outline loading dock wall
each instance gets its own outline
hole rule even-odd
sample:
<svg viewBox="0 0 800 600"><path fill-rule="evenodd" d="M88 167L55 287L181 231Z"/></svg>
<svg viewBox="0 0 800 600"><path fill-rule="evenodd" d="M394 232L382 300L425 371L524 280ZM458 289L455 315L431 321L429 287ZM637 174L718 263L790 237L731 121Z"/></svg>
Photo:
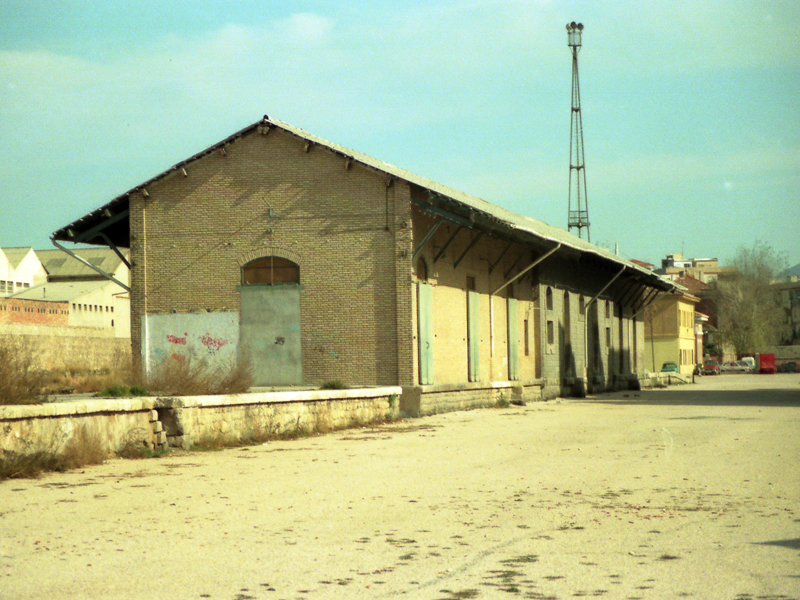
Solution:
<svg viewBox="0 0 800 600"><path fill-rule="evenodd" d="M149 398L109 400L90 399L34 405L0 406L0 459L4 453L29 454L42 451L60 453L80 429L97 436L110 454L127 447L165 448L169 445L186 448L206 440L229 442L251 439L255 436L299 432L327 431L377 421L396 418L400 415L400 386L363 389L319 391L292 391L220 396Z"/></svg>

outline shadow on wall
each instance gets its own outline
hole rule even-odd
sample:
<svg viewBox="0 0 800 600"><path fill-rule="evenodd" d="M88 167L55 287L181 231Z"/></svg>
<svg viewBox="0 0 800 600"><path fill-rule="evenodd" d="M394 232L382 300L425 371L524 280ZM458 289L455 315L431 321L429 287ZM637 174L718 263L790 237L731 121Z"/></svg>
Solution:
<svg viewBox="0 0 800 600"><path fill-rule="evenodd" d="M570 337L570 333L564 324L559 324L559 348L560 352L559 369L559 373L561 384L563 394L573 397L586 397L586 387L583 377L583 373L578 371L576 358Z"/></svg>

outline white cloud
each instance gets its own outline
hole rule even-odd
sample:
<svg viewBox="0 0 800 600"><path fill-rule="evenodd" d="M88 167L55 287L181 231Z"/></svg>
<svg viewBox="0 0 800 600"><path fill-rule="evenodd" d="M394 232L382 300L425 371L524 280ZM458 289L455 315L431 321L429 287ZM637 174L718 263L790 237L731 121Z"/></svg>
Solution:
<svg viewBox="0 0 800 600"><path fill-rule="evenodd" d="M284 20L280 21L277 25L278 30L282 33L285 41L295 44L317 46L322 45L329 41L334 28L334 22L332 19L319 15L311 13L297 13Z"/></svg>

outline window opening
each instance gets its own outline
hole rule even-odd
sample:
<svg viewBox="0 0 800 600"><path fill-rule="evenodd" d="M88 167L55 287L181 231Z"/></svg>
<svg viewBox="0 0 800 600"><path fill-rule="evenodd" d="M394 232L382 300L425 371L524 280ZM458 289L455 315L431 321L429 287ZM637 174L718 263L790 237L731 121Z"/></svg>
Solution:
<svg viewBox="0 0 800 600"><path fill-rule="evenodd" d="M417 270L416 275L418 280L423 281L428 281L428 271L427 264L424 258L420 257L417 262Z"/></svg>
<svg viewBox="0 0 800 600"><path fill-rule="evenodd" d="M528 321L526 318L523 323L524 331L524 355L527 356L529 355L529 338Z"/></svg>
<svg viewBox="0 0 800 600"><path fill-rule="evenodd" d="M299 266L288 260L271 256L254 261L244 266L242 270L243 285L256 284L263 284L270 285L292 283L299 283Z"/></svg>

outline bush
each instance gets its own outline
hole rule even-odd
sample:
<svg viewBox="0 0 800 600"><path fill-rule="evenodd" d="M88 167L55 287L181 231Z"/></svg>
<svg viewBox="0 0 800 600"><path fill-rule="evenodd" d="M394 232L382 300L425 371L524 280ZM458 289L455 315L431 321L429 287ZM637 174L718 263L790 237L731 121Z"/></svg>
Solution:
<svg viewBox="0 0 800 600"><path fill-rule="evenodd" d="M38 402L44 386L46 374L37 369L33 348L29 342L8 338L0 338L0 404L29 404Z"/></svg>
<svg viewBox="0 0 800 600"><path fill-rule="evenodd" d="M333 380L324 383L321 387L322 390L339 390L348 389L348 386L340 380Z"/></svg>
<svg viewBox="0 0 800 600"><path fill-rule="evenodd" d="M105 389L95 395L101 397L125 397L129 396L130 389L125 386L116 385Z"/></svg>
<svg viewBox="0 0 800 600"><path fill-rule="evenodd" d="M106 460L108 453L101 438L95 431L90 431L86 426L78 427L61 452L53 450L47 450L30 453L0 452L0 480L12 478L36 478L44 471L63 471L80 468L88 465L101 464Z"/></svg>
<svg viewBox="0 0 800 600"><path fill-rule="evenodd" d="M49 394L76 392L80 393L95 392L117 386L121 382L127 384L132 382L130 352L118 351L114 360L115 368L100 370L89 364L72 364L61 370L47 370L40 367L46 362L34 343L19 337L0 337L0 404L22 404L37 403Z"/></svg>
<svg viewBox="0 0 800 600"><path fill-rule="evenodd" d="M144 396L148 396L149 394L148 390L142 386L136 385L129 387L121 385L116 385L107 388L95 394L96 397L110 397L114 398L123 397Z"/></svg>
<svg viewBox="0 0 800 600"><path fill-rule="evenodd" d="M180 357L184 360L167 359L154 369L153 373L147 378L148 389L169 395L210 395L244 393L252 386L252 375L249 363L245 360L240 360L229 367L212 368L205 360L198 360L191 357L186 358Z"/></svg>

